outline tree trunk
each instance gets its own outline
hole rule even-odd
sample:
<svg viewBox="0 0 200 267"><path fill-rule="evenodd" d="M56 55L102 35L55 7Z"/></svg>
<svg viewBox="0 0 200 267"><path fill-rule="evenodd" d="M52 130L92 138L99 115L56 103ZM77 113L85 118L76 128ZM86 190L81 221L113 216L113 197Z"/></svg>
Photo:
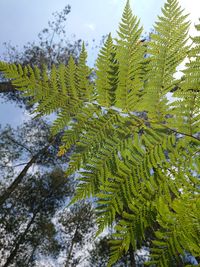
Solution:
<svg viewBox="0 0 200 267"><path fill-rule="evenodd" d="M29 266L31 266L34 260L34 255L37 247L34 247L30 256L27 262L27 265L28 267L30 263L31 265Z"/></svg>
<svg viewBox="0 0 200 267"><path fill-rule="evenodd" d="M38 156L39 155L36 155L32 157L32 158L23 169L17 177L5 191L0 197L0 206L3 205L6 200L7 199L8 199L11 193L15 190L18 185L23 179L29 169L35 162Z"/></svg>
<svg viewBox="0 0 200 267"><path fill-rule="evenodd" d="M31 158L31 159L23 169L17 177L5 191L0 197L0 206L2 206L7 199L8 199L11 194L17 187L22 181L30 167L33 165L42 154L46 154L45 153L49 147L55 140L54 138L54 141L53 141L42 149L35 155Z"/></svg>
<svg viewBox="0 0 200 267"><path fill-rule="evenodd" d="M77 224L76 227L76 229L73 236L70 247L69 251L65 265L65 267L69 267L69 262L71 258L72 253L75 242L75 238L79 227L79 224Z"/></svg>
<svg viewBox="0 0 200 267"><path fill-rule="evenodd" d="M136 267L136 263L135 259L134 252L132 245L131 244L129 249L130 261L130 267Z"/></svg>
<svg viewBox="0 0 200 267"><path fill-rule="evenodd" d="M25 230L21 236L20 236L15 245L15 247L13 251L11 253L7 259L5 265L4 263L3 267L7 267L11 264L12 264L15 257L21 244L22 244L26 236L29 231L30 228L34 221L37 214L38 214L38 209L34 214L30 221L27 225Z"/></svg>

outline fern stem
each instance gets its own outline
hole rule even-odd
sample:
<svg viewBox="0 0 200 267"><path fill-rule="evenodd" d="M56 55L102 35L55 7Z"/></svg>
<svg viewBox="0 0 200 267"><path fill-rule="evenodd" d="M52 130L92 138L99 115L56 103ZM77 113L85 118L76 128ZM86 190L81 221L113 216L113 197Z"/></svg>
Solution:
<svg viewBox="0 0 200 267"><path fill-rule="evenodd" d="M194 136L190 134L184 133L171 128L166 126L167 125L163 125L164 127L173 132L179 134L184 135L197 140L200 141L200 138Z"/></svg>
<svg viewBox="0 0 200 267"><path fill-rule="evenodd" d="M156 124L165 128L175 133L190 137L191 138L196 139L194 140L200 141L200 138L194 136L190 134L181 132L182 131L178 131L167 126L163 124L159 124L159 123L146 120L143 119L143 122L147 122L151 124Z"/></svg>

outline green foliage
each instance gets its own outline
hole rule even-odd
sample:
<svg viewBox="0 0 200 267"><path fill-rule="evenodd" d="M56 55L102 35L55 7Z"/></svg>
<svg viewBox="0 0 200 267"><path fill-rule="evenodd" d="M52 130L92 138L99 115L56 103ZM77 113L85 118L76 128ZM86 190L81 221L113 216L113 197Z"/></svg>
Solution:
<svg viewBox="0 0 200 267"><path fill-rule="evenodd" d="M139 99L140 91L143 85L142 69L142 65L144 62L144 48L141 44L139 40L143 29L139 26L139 22L136 16L133 15L128 1L127 3L122 16L122 20L120 24L118 33L119 37L117 40L116 51L116 58L119 66L118 75L118 83L116 93L116 106L122 109L127 112L135 110L135 106Z"/></svg>
<svg viewBox="0 0 200 267"><path fill-rule="evenodd" d="M172 114L174 115L170 122L172 123L172 127L175 127L188 134L193 135L197 134L199 132L200 124L199 104L200 100L199 87L200 82L199 75L200 64L199 60L200 52L200 40L199 36L195 36L197 37L192 38L192 46L188 54L188 61L186 64L187 68L183 71L184 75L184 79L180 83L180 88L173 95L179 99L171 104L173 109ZM196 26L197 31L200 32L200 24Z"/></svg>
<svg viewBox="0 0 200 267"><path fill-rule="evenodd" d="M115 41L109 36L100 52L96 66L96 77L94 85L90 78L91 71L86 64L87 55L83 44L78 64L71 58L67 66L61 65L57 68L53 66L50 74L47 70L40 71L36 68L16 66L0 62L0 69L8 79L12 79L12 83L29 96L33 97L33 101L37 106L35 110L39 115L48 114L56 111L58 114L52 128L52 135L64 129L63 144L60 149L60 156L73 147L73 151L67 170L67 175L77 174L78 183L73 202L84 198L93 197L96 203L97 222L99 227L98 234L108 227L114 228L113 239L111 243L111 255L108 266L112 266L124 254L133 250L134 253L144 245L150 248L150 261L146 264L160 266L176 266L181 263L186 252L196 257L200 257L200 214L199 204L200 182L200 150L199 125L200 107L199 103L200 77L199 63L200 59L200 37L193 37L193 47L187 47L189 23L177 0L168 0L162 10L162 14L155 25L155 31L149 42L140 42L142 29L137 18L133 15L128 1L125 7L118 33L118 37ZM187 57L189 59L181 79L176 79L177 68ZM172 99L170 104L168 100L170 92ZM200 26L196 25L198 31Z"/></svg>
<svg viewBox="0 0 200 267"><path fill-rule="evenodd" d="M155 34L151 34L151 42L149 43L148 52L151 56L151 60L149 66L149 72L147 76L147 80L145 93L143 101L144 101L144 109L148 110L149 117L156 120L160 121L165 120L165 117L168 113L167 99L166 94L172 90L176 83L174 76L176 69L186 56L187 48L186 44L187 40L187 33L189 24L186 20L188 15L183 15L181 8L178 4L178 0L168 0L162 10L162 16L158 16L158 21L155 25Z"/></svg>
<svg viewBox="0 0 200 267"><path fill-rule="evenodd" d="M98 100L99 105L106 107L109 107L114 106L115 102L115 91L116 91L118 76L117 78L118 65L116 59L115 60L116 54L116 49L113 43L113 42L112 38L110 33L104 45L100 51L96 66L97 66L96 75L97 75L96 80L97 102Z"/></svg>

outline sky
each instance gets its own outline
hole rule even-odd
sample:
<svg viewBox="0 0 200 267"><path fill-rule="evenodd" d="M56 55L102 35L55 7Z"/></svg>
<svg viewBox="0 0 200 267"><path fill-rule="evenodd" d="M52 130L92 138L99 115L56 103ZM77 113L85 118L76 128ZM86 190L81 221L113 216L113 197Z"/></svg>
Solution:
<svg viewBox="0 0 200 267"><path fill-rule="evenodd" d="M69 4L72 9L69 15L66 27L68 36L75 34L77 37L85 40L98 39L102 36L110 32L114 32L118 25L126 0L41 0L0 0L0 15L1 35L2 41L11 41L16 44L22 45L26 42L36 40L40 30L47 26L47 22L52 18L52 13L63 9L65 5ZM161 5L163 4L163 0L132 0L131 3L134 13L139 16L147 31L150 29L152 24L160 10Z"/></svg>
<svg viewBox="0 0 200 267"><path fill-rule="evenodd" d="M1 34L0 43L0 56L3 56L3 42L10 42L14 45L18 45L20 48L29 41L37 41L37 35L42 29L48 26L48 21L52 19L52 13L56 11L60 11L68 4L72 7L66 23L66 28L67 38L71 39L73 34L87 42L92 43L92 39L95 39L97 44L101 40L102 36L107 34L110 32L115 35L123 10L126 0L0 0L0 30ZM141 23L144 27L144 34L149 32L151 30L156 18L160 13L161 8L164 4L165 0L130 0L133 13L141 19ZM0 102L0 124L11 123L15 126L29 116L24 116L23 112L13 105L4 104ZM180 0L180 4L186 9L186 13L191 13L190 18L192 22L192 27L198 20L198 14L200 17L200 0ZM89 60L92 64L96 55L96 51L89 49ZM190 32L191 36L194 32L194 26ZM13 114L18 114L14 116Z"/></svg>
<svg viewBox="0 0 200 267"><path fill-rule="evenodd" d="M66 26L67 34L69 39L73 33L79 38L90 41L93 39L100 39L102 35L112 32L113 33L117 28L126 0L0 0L0 20L1 38L0 43L11 41L13 44L22 45L29 41L35 41L40 30L47 26L48 20L51 20L53 12L62 10L68 3L72 9L67 21ZM141 20L141 22L146 32L150 30L165 1L163 0L130 0L133 11ZM187 10L185 11L192 13L192 19L196 21L200 8L200 0L180 0L180 4Z"/></svg>

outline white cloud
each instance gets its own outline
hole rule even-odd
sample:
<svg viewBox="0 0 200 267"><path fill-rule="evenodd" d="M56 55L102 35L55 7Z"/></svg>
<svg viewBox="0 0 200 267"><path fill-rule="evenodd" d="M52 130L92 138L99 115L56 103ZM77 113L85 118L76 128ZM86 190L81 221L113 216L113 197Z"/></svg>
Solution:
<svg viewBox="0 0 200 267"><path fill-rule="evenodd" d="M84 26L92 31L95 31L95 27L96 29L95 24L91 23L88 23L84 25Z"/></svg>

